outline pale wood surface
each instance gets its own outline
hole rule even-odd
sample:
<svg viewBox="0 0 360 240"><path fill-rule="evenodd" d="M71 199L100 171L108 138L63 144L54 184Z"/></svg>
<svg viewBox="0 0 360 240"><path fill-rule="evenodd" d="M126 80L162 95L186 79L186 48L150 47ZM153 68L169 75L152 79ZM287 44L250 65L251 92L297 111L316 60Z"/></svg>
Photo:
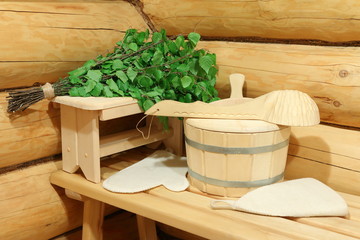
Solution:
<svg viewBox="0 0 360 240"><path fill-rule="evenodd" d="M252 183L259 180L264 180L279 176L284 172L287 156L287 145L279 149L266 152L252 154L226 154L203 150L198 149L197 147L190 144L186 144L188 163L189 169L202 176L226 182L234 181ZM235 128L234 132L223 132L220 125L224 125L228 122L225 120L214 121L214 125L219 127L218 131L201 128L201 123L196 126L192 125L192 118L185 121L185 136L192 141L209 146L222 147L227 149L232 148L253 148L265 146L271 146L288 140L290 135L290 127L283 127L270 131L261 131L261 127L267 127L268 123L258 124L257 131L244 132L240 133ZM250 187L224 187L215 185L188 174L188 178L193 185L204 192L216 195L231 197L240 197L254 188ZM242 125L245 127L254 128L251 121L247 121ZM272 182L277 182L283 179L281 178ZM205 122L208 119L201 119Z"/></svg>
<svg viewBox="0 0 360 240"><path fill-rule="evenodd" d="M62 187L65 187L79 193L89 197L94 198L130 211L143 216L198 235L210 239L294 239L357 239L359 235L356 227L360 223L357 219L358 212L352 210L359 201L359 196L349 195L343 195L351 208L350 219L337 218L326 220L314 218L309 222L305 219L289 219L274 217L269 217L244 213L235 211L215 211L209 208L209 202L211 198L202 194L198 194L187 191L177 193L169 191L162 187L155 188L148 191L134 194L116 194L103 189L101 185L89 183L83 176L76 174L69 174L62 171L59 171L51 175L51 182ZM102 176L106 177L123 168L125 164L121 163L117 164L115 162L107 164ZM122 157L123 160L130 164L138 159L142 159L141 154L137 151ZM342 222L342 224L331 225L329 222L338 223Z"/></svg>
<svg viewBox="0 0 360 240"><path fill-rule="evenodd" d="M0 1L0 8L3 20L0 24L1 37L0 42L0 49L2 53L0 57L0 69L1 73L0 89L24 86L30 86L35 82L53 82L64 76L70 71L80 66L83 62L94 58L100 54L105 54L113 49L117 41L121 40L128 28L146 29L147 25L135 8L129 3L125 1L97 2L67 2L56 1L39 3L35 2L26 2Z"/></svg>
<svg viewBox="0 0 360 240"><path fill-rule="evenodd" d="M152 220L139 215L137 215L136 218L137 218L137 222L139 234L139 239L142 240L157 240L156 226L156 222Z"/></svg>
<svg viewBox="0 0 360 240"><path fill-rule="evenodd" d="M78 160L80 167L85 174L86 178L96 183L100 181L100 135L98 115L98 111L93 111L78 109L76 109L76 121L77 129L73 129L77 135L77 144Z"/></svg>
<svg viewBox="0 0 360 240"><path fill-rule="evenodd" d="M129 105L137 104L137 100L130 97L116 97L112 98L100 97L80 97L62 96L58 96L60 97L55 97L52 101L56 103L57 103L85 110L100 110Z"/></svg>
<svg viewBox="0 0 360 240"><path fill-rule="evenodd" d="M170 136L175 135L173 129L166 131L162 129L157 129L151 132L151 126L145 127L141 129L136 125L136 129L116 133L100 137L99 120L101 117L101 112L108 109L118 109L121 114L117 113L118 111L113 112L110 117L116 118L133 114L122 111L122 106L127 106L137 104L136 100L132 98L97 98L95 97L87 98L63 96L55 98L54 102L61 105L61 116L62 122L61 126L62 132L62 144L64 164L62 169L73 174L79 167L87 179L95 183L99 183L101 179L100 176L100 158L112 154L120 152L140 146L160 141ZM182 134L181 128L177 128L177 136ZM148 132L148 136L143 135L144 132ZM178 143L182 146L178 138L176 143Z"/></svg>
<svg viewBox="0 0 360 240"><path fill-rule="evenodd" d="M136 215L125 211L120 210L108 216L104 219L103 228L103 239L110 240L137 240L139 239L136 222ZM82 229L79 228L70 232L60 235L51 240L82 240Z"/></svg>
<svg viewBox="0 0 360 240"><path fill-rule="evenodd" d="M52 105L46 100L34 105L29 109L24 112L20 112L13 115L7 113L6 93L0 93L0 146L0 167L5 167L57 154L61 152L60 133L60 113L58 109L54 109Z"/></svg>
<svg viewBox="0 0 360 240"><path fill-rule="evenodd" d="M163 129L158 130L150 129L148 127L139 128L139 130L147 134L150 130L150 134L149 138L144 139L144 138L141 134L137 129L133 129L119 133L112 134L104 137L100 140L100 155L101 157L105 156L137 147L162 140L173 135L174 133L173 129L169 129L168 131L163 131Z"/></svg>
<svg viewBox="0 0 360 240"><path fill-rule="evenodd" d="M304 1L284 0L269 1L257 0L252 1L242 0L232 1L228 0L224 1L216 0L211 1L203 0L186 0L182 1L172 0L141 0L144 6L143 10L149 17L157 29L165 28L170 35L185 34L195 31L204 36L211 37L254 37L284 39L310 39L323 40L332 42L360 40L360 31L357 26L359 22L360 13L357 10L360 6L359 2L355 0L349 0L345 1L337 0Z"/></svg>
<svg viewBox="0 0 360 240"><path fill-rule="evenodd" d="M345 192L360 195L360 187L358 183L360 182L360 154L359 150L360 136L360 131L324 125L320 125L312 127L299 128L293 127L292 130L285 178L290 179L305 177L314 177L327 184L333 188Z"/></svg>
<svg viewBox="0 0 360 240"><path fill-rule="evenodd" d="M310 126L318 124L320 122L319 111L315 102L306 94L302 92L294 90L277 90L246 101L241 103L234 103L230 98L228 104L224 98L221 105L215 104L210 104L199 101L191 103L184 103L172 100L164 100L157 103L145 112L145 114L161 116L200 118L230 119L261 120L276 124L290 126Z"/></svg>
<svg viewBox="0 0 360 240"><path fill-rule="evenodd" d="M356 63L360 52L358 48L352 48L304 46L269 44L234 43L222 42L201 42L200 46L216 52L220 71L217 86L222 98L229 97L230 91L229 74L239 72L245 74L246 79L244 92L247 97L256 97L268 92L279 89L296 89L306 92L315 100L319 107L322 121L352 126L360 126L359 98L354 97L360 94L360 86L356 77L359 73ZM0 93L0 110L0 128L5 131L0 140L2 146L0 155L2 160L0 166L6 166L52 155L60 152L59 111L48 105L48 101L42 101L24 112L10 119L6 111L5 93ZM349 74L345 76L340 74L341 70L346 70ZM123 126L120 124L115 124L113 128Z"/></svg>
<svg viewBox="0 0 360 240"><path fill-rule="evenodd" d="M360 114L358 106L360 105L360 98L356 97L360 95L360 83L357 78L360 73L359 63L360 48L350 47L329 47L271 44L240 43L226 42L200 42L199 46L217 54L217 63L219 67L219 73L216 86L222 99L230 96L230 90L229 75L233 73L241 73L245 75L244 96L254 98L274 90L287 89L295 89L306 93L312 97L320 108L321 121L344 125L360 127Z"/></svg>
<svg viewBox="0 0 360 240"><path fill-rule="evenodd" d="M76 109L72 107L64 105L60 107L61 115L61 139L63 166L63 170L72 173L78 170L79 166L78 140L78 134L76 130L77 128Z"/></svg>
<svg viewBox="0 0 360 240"><path fill-rule="evenodd" d="M103 233L102 228L104 216L104 203L93 199L87 198L85 198L84 203L83 225L82 234L82 239L91 240L102 240L103 238Z"/></svg>
<svg viewBox="0 0 360 240"><path fill-rule="evenodd" d="M23 112L12 114L7 113L6 93L2 92L0 95L0 156L0 168L6 167L26 162L33 160L51 156L61 153L61 141L60 110L54 107L48 100L44 100L32 106ZM120 132L124 130L133 129L141 116L135 115L107 121L100 121L100 134L103 135ZM65 120L70 120L68 115L64 115ZM64 154L69 154L66 147Z"/></svg>
<svg viewBox="0 0 360 240"><path fill-rule="evenodd" d="M47 162L10 172L0 175L0 222L1 226L0 239L5 240L11 240L16 239L20 240L35 239L49 239L72 229L81 226L83 210L82 203L76 200L70 199L65 195L64 190L50 184L49 179L50 174L57 170L61 169L61 160ZM107 215L115 211L116 208L107 206L105 211Z"/></svg>
<svg viewBox="0 0 360 240"><path fill-rule="evenodd" d="M177 118L169 118L169 126L172 130L173 134L165 139L163 141L164 145L166 146L167 150L177 155L182 156L187 155L185 154L185 150L184 135L183 137L184 132L183 125L183 121ZM163 132L163 126L160 124L157 129L162 129Z"/></svg>

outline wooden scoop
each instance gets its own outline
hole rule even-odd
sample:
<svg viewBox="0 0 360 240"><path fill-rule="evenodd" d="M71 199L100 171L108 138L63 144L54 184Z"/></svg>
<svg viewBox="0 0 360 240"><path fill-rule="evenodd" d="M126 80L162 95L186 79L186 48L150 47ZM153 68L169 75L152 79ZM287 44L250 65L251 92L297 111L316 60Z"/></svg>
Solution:
<svg viewBox="0 0 360 240"><path fill-rule="evenodd" d="M319 111L315 102L305 93L295 90L277 90L253 99L249 99L238 97L221 100L212 104L202 102L198 101L193 103L183 103L171 100L164 100L156 104L146 111L145 114L150 115L176 117L205 118L228 119L248 119L261 120L276 124L290 126L310 126L318 124L320 121Z"/></svg>

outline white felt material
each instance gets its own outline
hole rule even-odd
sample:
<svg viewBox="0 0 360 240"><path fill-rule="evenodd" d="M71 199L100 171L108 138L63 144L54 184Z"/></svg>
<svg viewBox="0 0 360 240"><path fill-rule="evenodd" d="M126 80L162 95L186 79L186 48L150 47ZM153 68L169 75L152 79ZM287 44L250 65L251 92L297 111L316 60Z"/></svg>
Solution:
<svg viewBox="0 0 360 240"><path fill-rule="evenodd" d="M329 187L317 180L312 178L303 178L274 184L261 187L246 194L238 200L213 200L210 205L215 209L231 209L258 214L274 216L293 217L327 216L344 216L348 214L348 206L341 196Z"/></svg>
<svg viewBox="0 0 360 240"><path fill-rule="evenodd" d="M118 172L106 179L103 183L103 187L109 191L121 193L134 193L150 189L162 185L168 189L174 191L184 191L189 185L186 175L187 169L186 157L180 157L166 151L160 150L162 151L157 151L148 157Z"/></svg>

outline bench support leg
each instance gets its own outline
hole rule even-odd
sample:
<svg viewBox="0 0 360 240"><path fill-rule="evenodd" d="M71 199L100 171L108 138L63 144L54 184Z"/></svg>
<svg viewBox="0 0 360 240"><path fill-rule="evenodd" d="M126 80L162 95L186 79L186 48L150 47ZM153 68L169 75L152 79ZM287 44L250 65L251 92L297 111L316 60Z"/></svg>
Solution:
<svg viewBox="0 0 360 240"><path fill-rule="evenodd" d="M77 126L77 120L76 109L72 107L65 105L61 105L61 130L62 146L63 170L70 173L73 173L77 171L79 167L78 157L78 153Z"/></svg>
<svg viewBox="0 0 360 240"><path fill-rule="evenodd" d="M103 239L102 228L104 216L104 203L90 198L86 198L84 201L83 227L82 238L84 240L101 240Z"/></svg>
<svg viewBox="0 0 360 240"><path fill-rule="evenodd" d="M139 215L135 215L137 216L137 222L139 235L139 239L142 240L157 240L156 226L155 221L152 220Z"/></svg>
<svg viewBox="0 0 360 240"><path fill-rule="evenodd" d="M87 110L77 109L77 125L78 133L77 131L78 149L78 159L80 167L84 174L87 179L95 183L99 183L101 179L100 172L100 147L99 130L99 126L98 111L91 111Z"/></svg>

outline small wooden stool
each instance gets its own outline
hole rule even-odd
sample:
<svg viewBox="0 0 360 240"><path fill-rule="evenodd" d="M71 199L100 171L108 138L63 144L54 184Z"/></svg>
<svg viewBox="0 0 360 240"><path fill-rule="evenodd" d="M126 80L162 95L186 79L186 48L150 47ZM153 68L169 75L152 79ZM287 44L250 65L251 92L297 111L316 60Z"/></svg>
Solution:
<svg viewBox="0 0 360 240"><path fill-rule="evenodd" d="M74 173L80 167L87 179L98 184L101 180L100 173L100 158L105 156L162 140L167 139L164 144L173 150L176 154L180 154L183 146L182 129L181 121L173 119L169 124L171 127L168 132L161 129L153 129L149 138L144 139L140 133L135 129L105 136L100 139L99 132L99 120L104 121L136 114L143 112L138 105L137 100L130 97L107 98L101 97L80 97L60 96L54 98L53 102L60 104L61 116L61 130L62 146L63 170L70 173ZM149 126L139 129L146 133ZM174 128L177 128L177 134L174 134Z"/></svg>

